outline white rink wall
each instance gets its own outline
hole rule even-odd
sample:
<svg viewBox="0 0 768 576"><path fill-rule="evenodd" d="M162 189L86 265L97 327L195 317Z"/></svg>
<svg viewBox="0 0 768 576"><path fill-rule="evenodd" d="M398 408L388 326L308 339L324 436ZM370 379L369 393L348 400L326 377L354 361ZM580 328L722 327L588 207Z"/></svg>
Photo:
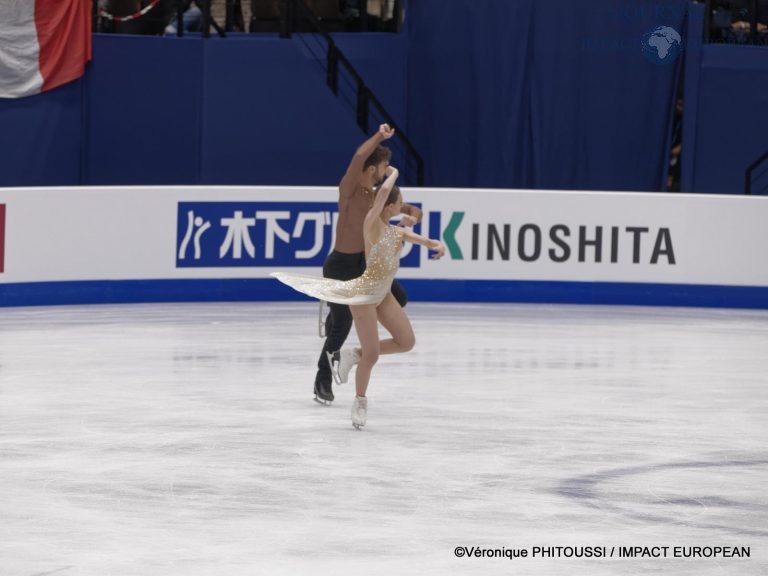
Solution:
<svg viewBox="0 0 768 576"><path fill-rule="evenodd" d="M431 261L425 248L405 246L400 275L413 300L530 301L768 307L768 206L766 198L704 195L559 191L404 189L405 202L419 204L425 214L417 232L442 239L449 249L445 259ZM0 226L1 246L0 305L176 300L278 300L298 298L268 276L275 269L321 275L322 261L333 246L337 191L333 188L234 187L133 187L129 188L32 188L0 189Z"/></svg>

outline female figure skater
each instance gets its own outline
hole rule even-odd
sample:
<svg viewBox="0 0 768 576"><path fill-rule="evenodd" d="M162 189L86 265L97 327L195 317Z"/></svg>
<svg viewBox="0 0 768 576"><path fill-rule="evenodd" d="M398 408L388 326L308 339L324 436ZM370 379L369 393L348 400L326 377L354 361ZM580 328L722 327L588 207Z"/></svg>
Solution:
<svg viewBox="0 0 768 576"><path fill-rule="evenodd" d="M367 422L367 390L372 369L381 354L405 353L413 348L415 339L409 319L390 291L391 285L398 268L403 241L423 245L436 253L431 258L438 259L444 255L445 248L442 242L424 237L408 229L389 224L389 220L401 212L402 197L395 183L399 173L396 168L389 166L386 170L386 179L379 189L372 206L366 215L363 227L367 266L365 272L357 278L346 281L278 273L271 274L284 283L303 293L330 302L349 305L360 344L360 349L344 349L328 356L340 382L345 382L352 365L358 364L356 375L356 396L352 408L352 424L358 429ZM378 321L390 332L391 338L378 340Z"/></svg>

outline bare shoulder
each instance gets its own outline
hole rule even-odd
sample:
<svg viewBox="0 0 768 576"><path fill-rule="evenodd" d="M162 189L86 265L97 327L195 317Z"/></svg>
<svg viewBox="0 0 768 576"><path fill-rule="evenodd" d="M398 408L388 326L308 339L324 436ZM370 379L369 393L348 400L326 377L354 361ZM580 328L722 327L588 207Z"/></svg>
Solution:
<svg viewBox="0 0 768 576"><path fill-rule="evenodd" d="M377 217L372 219L367 219L364 232L367 242L371 245L378 243L384 235L386 231L386 225L385 227Z"/></svg>
<svg viewBox="0 0 768 576"><path fill-rule="evenodd" d="M350 198L355 195L358 189L358 184L356 180L352 179L345 179L340 182L339 187L339 194L340 198Z"/></svg>

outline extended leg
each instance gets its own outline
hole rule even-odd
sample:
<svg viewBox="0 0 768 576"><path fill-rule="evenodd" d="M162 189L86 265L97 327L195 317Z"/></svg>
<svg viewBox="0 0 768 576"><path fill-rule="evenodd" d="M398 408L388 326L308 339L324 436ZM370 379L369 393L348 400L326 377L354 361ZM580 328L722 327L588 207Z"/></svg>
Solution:
<svg viewBox="0 0 768 576"><path fill-rule="evenodd" d="M380 348L378 334L378 325L376 307L372 305L351 307L357 334L360 341L360 361L357 368L355 380L357 395L362 397L366 395L372 369L378 360Z"/></svg>
<svg viewBox="0 0 768 576"><path fill-rule="evenodd" d="M379 352L378 327L376 308L372 304L363 306L352 306L351 309L357 334L361 345L360 360L356 373L356 396L352 408L352 424L358 429L366 424L367 416L367 399L366 394L372 369L378 360Z"/></svg>

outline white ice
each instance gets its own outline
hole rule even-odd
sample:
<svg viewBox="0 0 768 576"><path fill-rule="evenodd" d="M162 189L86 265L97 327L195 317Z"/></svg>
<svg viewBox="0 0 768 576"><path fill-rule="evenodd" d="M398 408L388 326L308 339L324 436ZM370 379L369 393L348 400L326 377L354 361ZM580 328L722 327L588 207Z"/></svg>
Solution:
<svg viewBox="0 0 768 576"><path fill-rule="evenodd" d="M0 309L0 576L144 576L525 574L738 576L768 574L768 311L519 305L413 304L407 306L417 337L416 349L407 355L383 357L372 373L367 428L355 432L348 419L354 386L335 387L336 403L326 408L312 401L313 368L322 343L317 335L316 303L167 304ZM536 546L669 546L727 546L750 546L751 558L456 558L456 547L531 550Z"/></svg>

